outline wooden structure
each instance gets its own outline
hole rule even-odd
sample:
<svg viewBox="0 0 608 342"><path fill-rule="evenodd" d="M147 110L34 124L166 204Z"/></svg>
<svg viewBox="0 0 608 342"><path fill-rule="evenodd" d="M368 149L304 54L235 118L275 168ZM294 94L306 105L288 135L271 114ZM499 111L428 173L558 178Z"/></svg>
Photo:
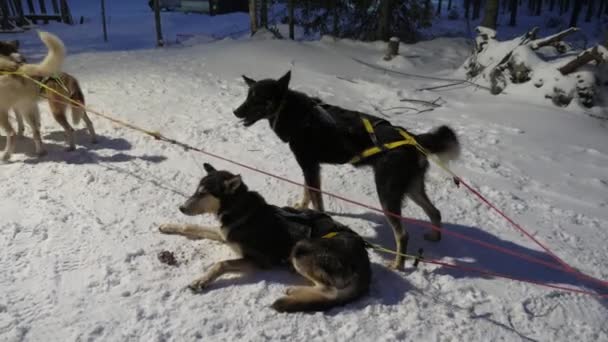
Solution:
<svg viewBox="0 0 608 342"><path fill-rule="evenodd" d="M215 15L237 12L249 12L248 4L248 0L159 0L159 4L160 10L169 11L178 11L188 13L197 13ZM154 11L154 0L149 0L148 2L151 9Z"/></svg>
<svg viewBox="0 0 608 342"><path fill-rule="evenodd" d="M5 32L10 31L19 31L29 27L31 23L36 24L40 21L47 25L51 21L62 22L68 24L73 24L73 21L67 0L0 0L0 30Z"/></svg>

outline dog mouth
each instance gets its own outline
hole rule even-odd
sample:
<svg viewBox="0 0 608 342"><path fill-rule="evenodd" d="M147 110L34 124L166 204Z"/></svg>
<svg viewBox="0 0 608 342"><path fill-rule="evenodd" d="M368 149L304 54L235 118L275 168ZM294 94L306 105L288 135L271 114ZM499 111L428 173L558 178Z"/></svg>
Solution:
<svg viewBox="0 0 608 342"><path fill-rule="evenodd" d="M254 119L245 118L241 120L241 121L244 127L249 127L256 123L258 121Z"/></svg>

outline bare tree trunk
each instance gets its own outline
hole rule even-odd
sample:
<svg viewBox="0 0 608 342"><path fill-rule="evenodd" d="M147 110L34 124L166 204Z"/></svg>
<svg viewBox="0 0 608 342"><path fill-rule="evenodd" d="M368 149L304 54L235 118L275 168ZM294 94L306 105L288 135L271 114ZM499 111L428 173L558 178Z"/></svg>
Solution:
<svg viewBox="0 0 608 342"><path fill-rule="evenodd" d="M579 15L583 5L582 0L579 0L574 2L574 6L570 22L570 27L577 27Z"/></svg>
<svg viewBox="0 0 608 342"><path fill-rule="evenodd" d="M465 14L465 19L469 19L470 17L470 9L472 0L464 0Z"/></svg>
<svg viewBox="0 0 608 342"><path fill-rule="evenodd" d="M600 19L605 8L604 8L606 1L607 0L601 0L599 6L599 8L596 15L598 19Z"/></svg>
<svg viewBox="0 0 608 342"><path fill-rule="evenodd" d="M585 22L590 22L593 15L594 6L595 0L588 0L588 4L587 13L586 15Z"/></svg>
<svg viewBox="0 0 608 342"><path fill-rule="evenodd" d="M256 0L249 0L249 6L250 24L251 34L253 35L258 30L257 21L257 11Z"/></svg>
<svg viewBox="0 0 608 342"><path fill-rule="evenodd" d="M108 42L108 38L106 21L106 17L105 0L101 0L101 7L102 23L104 39L104 42ZM156 0L155 2L155 13L156 11Z"/></svg>
<svg viewBox="0 0 608 342"><path fill-rule="evenodd" d="M441 15L442 1L443 0L439 0L437 7L436 14L436 16L440 16Z"/></svg>
<svg viewBox="0 0 608 342"><path fill-rule="evenodd" d="M550 0L550 9L548 9L552 12L553 12L555 8L555 4L556 0Z"/></svg>
<svg viewBox="0 0 608 342"><path fill-rule="evenodd" d="M510 16L510 20L509 25L512 26L516 26L517 22L518 2L518 0L509 0L511 1L510 6L510 12L511 12Z"/></svg>
<svg viewBox="0 0 608 342"><path fill-rule="evenodd" d="M338 6L339 6L338 0L332 0L332 4L333 16L332 24L333 26L332 30L332 34L335 38L339 36L339 10Z"/></svg>
<svg viewBox="0 0 608 342"><path fill-rule="evenodd" d="M448 8L447 6L448 11L452 9L452 0L448 0Z"/></svg>
<svg viewBox="0 0 608 342"><path fill-rule="evenodd" d="M484 13L484 17L480 25L484 27L490 28L496 31L499 6L499 0L487 0L485 7Z"/></svg>
<svg viewBox="0 0 608 342"><path fill-rule="evenodd" d="M289 0L288 2L288 6L289 26L289 38L292 40L296 39L295 38L295 32L294 13L294 1L296 0Z"/></svg>
<svg viewBox="0 0 608 342"><path fill-rule="evenodd" d="M380 11L380 21L378 27L377 38L381 40L386 41L390 38L391 32L390 33L391 19L391 4L392 0L382 0L380 6L381 6Z"/></svg>
<svg viewBox="0 0 608 342"><path fill-rule="evenodd" d="M474 20L479 19L481 11L481 0L473 0L473 15L472 19Z"/></svg>
<svg viewBox="0 0 608 342"><path fill-rule="evenodd" d="M266 28L268 28L268 0L261 0L260 15L260 26Z"/></svg>
<svg viewBox="0 0 608 342"><path fill-rule="evenodd" d="M161 23L160 10L160 0L154 0L155 21L156 31L157 43L157 47L162 47L164 44L162 33Z"/></svg>
<svg viewBox="0 0 608 342"><path fill-rule="evenodd" d="M536 5L535 12L535 16L540 16L541 14L543 2L542 0L537 0Z"/></svg>

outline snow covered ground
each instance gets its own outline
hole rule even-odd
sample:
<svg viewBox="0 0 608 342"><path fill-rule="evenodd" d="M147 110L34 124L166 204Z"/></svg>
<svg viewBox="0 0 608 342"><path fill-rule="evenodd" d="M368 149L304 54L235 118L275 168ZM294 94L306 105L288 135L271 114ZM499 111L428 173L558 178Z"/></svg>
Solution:
<svg viewBox="0 0 608 342"><path fill-rule="evenodd" d="M206 294L193 295L184 287L213 263L233 256L228 248L214 242L189 240L158 234L157 225L168 222L215 223L212 218L195 219L182 216L176 208L201 178L203 161L242 174L246 183L277 205L295 204L302 189L250 171L166 145L93 116L101 143L91 146L84 131L78 134L79 149L65 153L62 132L44 105L43 130L49 154L39 160L32 156L33 145L29 137L21 141L13 162L0 168L0 341L124 341L244 340L259 341L497 341L608 341L608 300L424 264L417 270L393 273L382 265L391 257L371 251L374 275L370 297L326 314L278 314L268 307L290 285L303 281L293 274L278 270L218 281ZM239 76L243 73L255 78L278 77L289 69L293 71L292 87L336 104L373 113L379 108L396 123L421 133L443 123L454 127L462 140L463 156L452 168L574 267L598 279L608 279L608 122L590 117L579 107L556 108L548 101L518 94L494 96L472 87L439 91L415 91L444 82L402 77L372 69L354 61L352 57L383 67L430 76L450 77L468 55L470 47L464 39L439 39L404 47L402 56L389 63L382 61L382 45L347 41L294 42L260 39L223 40L212 43L153 50L153 19L143 4L135 18L114 19L108 46L101 43L96 20L81 28L48 27L64 37L71 52L65 69L79 78L91 107L250 165L299 181L302 177L293 156L264 123L245 130L231 113L247 93ZM461 188L457 188L440 169L432 167L427 180L429 195L443 214L447 229L543 260L552 259ZM438 245L422 240L423 228L410 225L412 251L423 246L428 256L540 282L565 285L607 294L608 288L448 236ZM371 205L378 206L371 171L341 166L323 168L324 189ZM392 247L392 234L382 215L329 198L327 209L371 241ZM248 26L240 18L169 15L164 18L169 36L181 32L212 33L225 28ZM434 100L441 96L443 106L424 113L390 107L419 106L398 101L402 98ZM32 33L20 35L30 56L43 54ZM174 251L180 267L161 265L156 256L160 250ZM407 204L403 215L427 221L419 207ZM602 109L594 108L593 115L603 115Z"/></svg>

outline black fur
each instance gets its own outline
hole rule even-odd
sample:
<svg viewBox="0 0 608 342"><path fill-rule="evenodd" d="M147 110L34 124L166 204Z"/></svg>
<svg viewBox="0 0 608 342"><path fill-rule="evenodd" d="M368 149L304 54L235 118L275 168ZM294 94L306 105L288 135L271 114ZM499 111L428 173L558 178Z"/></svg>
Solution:
<svg viewBox="0 0 608 342"><path fill-rule="evenodd" d="M353 300L367 293L371 279L371 270L365 242L357 233L323 213L312 210L298 210L291 208L281 208L268 204L260 194L249 190L239 177L227 171L217 170L205 163L205 168L208 173L200 182L196 192L184 206L210 195L219 200L220 205L217 215L222 225L225 242L230 245L237 245L243 259L251 260L258 268L266 268L295 263L306 264L305 269L293 267L308 279L312 279L328 288L335 288L339 291L344 287L355 288L351 295L334 299L309 302L288 300L288 305L277 304L273 307L279 311L287 312L324 310ZM338 234L330 238L323 237L332 232Z"/></svg>
<svg viewBox="0 0 608 342"><path fill-rule="evenodd" d="M375 145L362 122L362 118L367 118L373 123L378 141L382 144L396 141L403 140L396 127L382 118L324 103L320 100L288 88L291 76L289 72L278 80L266 79L257 82L249 78L244 77L250 89L246 101L234 111L235 116L242 120L245 126L250 126L263 119L267 119L277 136L284 142L288 143L303 172L306 184L313 188L321 189L320 164L345 164L365 150ZM428 166L427 158L413 146L407 145L375 155L362 161L355 166L371 166L374 171L377 190L383 209L396 214L400 214L402 201L406 195L422 207L435 225L440 227L441 221L440 212L432 205L424 190L424 176ZM424 148L433 153L457 153L459 146L458 140L454 131L445 125L429 133L417 135L410 132ZM387 217L395 232L398 250L405 254L408 237L399 220L392 217ZM322 211L324 208L321 193L313 192L309 195L315 208ZM426 237L431 240L440 240L440 234L435 230ZM404 259L397 256L394 267L401 267Z"/></svg>

